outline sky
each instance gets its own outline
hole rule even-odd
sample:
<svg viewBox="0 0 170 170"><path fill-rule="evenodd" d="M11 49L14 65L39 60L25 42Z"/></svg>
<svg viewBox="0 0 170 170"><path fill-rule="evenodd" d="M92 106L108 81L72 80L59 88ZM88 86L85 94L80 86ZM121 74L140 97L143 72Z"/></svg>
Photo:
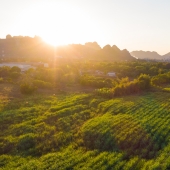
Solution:
<svg viewBox="0 0 170 170"><path fill-rule="evenodd" d="M36 35L42 37L43 40L53 45L62 45L76 43L84 44L86 42L93 42L95 41L102 47L108 44L118 46L121 50L126 49L130 52L136 50L155 51L162 55L170 52L170 0L0 0L0 38L5 38L7 34L14 36L18 36L18 35L34 37Z"/></svg>

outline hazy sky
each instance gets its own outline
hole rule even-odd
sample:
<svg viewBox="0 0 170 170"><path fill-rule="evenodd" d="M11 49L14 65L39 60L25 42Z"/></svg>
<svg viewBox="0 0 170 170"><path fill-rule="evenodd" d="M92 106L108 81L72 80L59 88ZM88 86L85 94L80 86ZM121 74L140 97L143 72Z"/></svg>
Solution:
<svg viewBox="0 0 170 170"><path fill-rule="evenodd" d="M38 35L50 43L56 44L81 43L97 41L102 47L107 44L116 45L121 49L126 49L130 51L136 50L155 51L161 54L164 54L170 52L170 0L0 0L0 38L4 38L8 34L14 35L33 36Z"/></svg>

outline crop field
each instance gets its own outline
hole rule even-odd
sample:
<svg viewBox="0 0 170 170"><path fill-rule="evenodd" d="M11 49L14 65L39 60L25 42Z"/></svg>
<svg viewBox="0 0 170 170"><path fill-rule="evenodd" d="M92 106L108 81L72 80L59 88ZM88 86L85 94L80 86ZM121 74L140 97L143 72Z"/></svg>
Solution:
<svg viewBox="0 0 170 170"><path fill-rule="evenodd" d="M5 170L9 170L13 169L20 170L48 170L65 169L69 170L73 169L78 170L92 169L115 170L123 169L127 170L132 169L144 169L148 170L153 169L170 169L170 93L164 92L151 92L135 95L110 99L102 98L92 93L67 94L49 95L35 95L22 98L12 99L5 95L0 94L0 169Z"/></svg>

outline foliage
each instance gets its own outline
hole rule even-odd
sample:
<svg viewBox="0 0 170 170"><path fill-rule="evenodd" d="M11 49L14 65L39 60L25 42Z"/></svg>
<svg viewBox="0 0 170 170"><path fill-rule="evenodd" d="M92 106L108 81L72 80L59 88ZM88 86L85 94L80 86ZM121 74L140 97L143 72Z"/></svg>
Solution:
<svg viewBox="0 0 170 170"><path fill-rule="evenodd" d="M169 72L162 74L158 74L158 75L153 77L152 80L151 79L153 85L155 85L160 86L167 83L170 83L170 72Z"/></svg>
<svg viewBox="0 0 170 170"><path fill-rule="evenodd" d="M144 95L132 96L128 96L121 98L107 99L88 94L79 94L51 96L27 96L19 101L15 100L11 101L1 108L0 121L0 166L3 170L8 169L39 169L102 169L168 169L170 164L169 153L170 149L169 140L170 139L169 132L169 101L170 93L158 92L156 93L149 93Z"/></svg>
<svg viewBox="0 0 170 170"><path fill-rule="evenodd" d="M97 117L88 121L83 125L81 130L82 132L82 137L84 141L84 144L87 148L92 149L106 150L110 151L115 149L114 138L112 135L111 128L111 121L112 117L111 116L106 114L107 115L105 115L101 117Z"/></svg>
<svg viewBox="0 0 170 170"><path fill-rule="evenodd" d="M122 96L136 93L148 90L151 86L150 77L149 75L142 74L137 78L139 79L134 79L133 81L129 81L129 79L128 78L124 78L121 80L120 81L118 85L117 85L113 88L108 89L104 88L103 89L99 89L95 91L96 93L97 94L101 96L109 97L118 96Z"/></svg>
<svg viewBox="0 0 170 170"><path fill-rule="evenodd" d="M39 88L52 88L52 84L48 82L45 82L41 80L33 80L33 82L32 82L34 86L38 87Z"/></svg>
<svg viewBox="0 0 170 170"><path fill-rule="evenodd" d="M15 66L13 66L10 70L10 72L15 72L20 73L21 71L21 69L19 67Z"/></svg>
<svg viewBox="0 0 170 170"><path fill-rule="evenodd" d="M23 94L31 94L36 91L36 87L32 85L27 83L24 83L20 85L20 92Z"/></svg>
<svg viewBox="0 0 170 170"><path fill-rule="evenodd" d="M115 80L107 77L98 77L87 75L80 78L77 72L79 63L74 70L75 65L59 65L54 69L39 68L35 70L30 70L25 73L21 74L14 69L11 73L11 69L7 67L0 68L0 73L3 83L8 80L11 80L11 74L15 73L19 74L17 88L19 83L21 92L25 94L31 94L38 88L43 88L50 89L58 85L62 86L70 84L82 83L82 87L90 87L101 88L95 90L95 93L70 93L52 95L36 93L33 95L23 95L11 98L8 96L11 91L7 94L1 89L0 99L0 168L4 170L11 169L43 169L112 169L170 169L170 146L169 142L170 138L169 131L170 118L169 113L169 100L170 96L169 89L169 65L165 63L157 63L138 61L133 62L107 63L106 62L94 63L82 62L80 67L98 69L107 73L107 71L115 71L118 76ZM164 92L158 89L153 92L154 88L153 85L164 89ZM10 85L13 89L13 84Z"/></svg>
<svg viewBox="0 0 170 170"><path fill-rule="evenodd" d="M8 77L10 73L10 67L6 66L2 66L4 67L0 67L0 77L4 77L2 78L7 77Z"/></svg>
<svg viewBox="0 0 170 170"><path fill-rule="evenodd" d="M106 88L111 87L116 85L114 84L117 84L116 80L114 80L106 78L94 76L83 75L80 79L80 84L84 86L94 87L99 88Z"/></svg>
<svg viewBox="0 0 170 170"><path fill-rule="evenodd" d="M4 78L0 77L0 83L3 83L3 79Z"/></svg>
<svg viewBox="0 0 170 170"><path fill-rule="evenodd" d="M20 77L20 73L16 72L12 72L11 74L10 72L10 76L12 79L16 79Z"/></svg>

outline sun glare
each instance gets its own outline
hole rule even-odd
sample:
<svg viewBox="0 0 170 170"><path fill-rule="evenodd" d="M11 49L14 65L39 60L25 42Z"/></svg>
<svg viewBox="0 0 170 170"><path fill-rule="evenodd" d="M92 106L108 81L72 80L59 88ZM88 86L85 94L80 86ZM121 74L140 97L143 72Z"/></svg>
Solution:
<svg viewBox="0 0 170 170"><path fill-rule="evenodd" d="M48 44L53 45L51 46L56 46L67 45L68 43L68 41L67 40L63 40L63 38L61 37L56 37L53 35L45 35L43 36L42 37L43 41L47 43Z"/></svg>
<svg viewBox="0 0 170 170"><path fill-rule="evenodd" d="M81 11L71 4L64 4L57 2L52 1L54 2L52 3L42 3L40 4L38 3L32 7L32 6L28 7L28 9L24 9L22 15L18 16L16 23L13 29L16 33L19 32L19 34L28 35L36 35L41 37L45 42L54 46L64 45L68 44L77 43L83 43L88 41L91 39L95 40L94 35L94 34L97 30L94 26L90 19L90 18L87 13L86 13L81 10Z"/></svg>

